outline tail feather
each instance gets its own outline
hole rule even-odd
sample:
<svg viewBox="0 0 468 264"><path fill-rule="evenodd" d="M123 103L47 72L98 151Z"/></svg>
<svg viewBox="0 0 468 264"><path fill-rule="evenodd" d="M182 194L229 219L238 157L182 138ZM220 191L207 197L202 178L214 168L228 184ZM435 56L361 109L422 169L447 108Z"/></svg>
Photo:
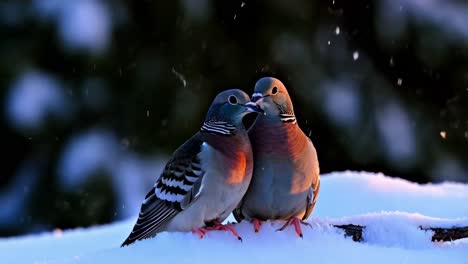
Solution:
<svg viewBox="0 0 468 264"><path fill-rule="evenodd" d="M135 240L131 240L130 237L126 237L128 238L121 244L121 247L123 247L133 243L134 241L135 243Z"/></svg>
<svg viewBox="0 0 468 264"><path fill-rule="evenodd" d="M157 199L155 194L150 194L142 205L140 213L136 223L134 226L132 231L125 241L122 243L121 247L134 243L135 241L152 237L158 232L160 232L165 223L174 217L179 211L172 207L167 202L163 200Z"/></svg>
<svg viewBox="0 0 468 264"><path fill-rule="evenodd" d="M310 215L314 209L315 205L317 201L320 190L320 178L318 178L317 182L310 187L308 196L307 197L307 202L306 211L302 219L302 220L306 220Z"/></svg>

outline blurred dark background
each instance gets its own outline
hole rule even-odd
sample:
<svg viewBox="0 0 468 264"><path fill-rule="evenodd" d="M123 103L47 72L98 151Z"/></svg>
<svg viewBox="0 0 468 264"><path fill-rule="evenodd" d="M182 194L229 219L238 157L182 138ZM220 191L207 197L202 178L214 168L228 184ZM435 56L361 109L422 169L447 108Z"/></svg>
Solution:
<svg viewBox="0 0 468 264"><path fill-rule="evenodd" d="M3 154L0 176L0 236L9 236L58 228L68 228L106 223L135 216L145 193L153 184L169 154L199 129L211 100L219 91L239 87L251 95L256 79L265 76L275 76L282 80L291 93L299 123L313 141L317 149L322 173L346 170L374 171L416 182L468 181L468 4L461 1L409 0L347 1L343 0L241 1L188 0L164 1L32 0L34 1L0 1L0 93L2 105L1 135Z"/></svg>

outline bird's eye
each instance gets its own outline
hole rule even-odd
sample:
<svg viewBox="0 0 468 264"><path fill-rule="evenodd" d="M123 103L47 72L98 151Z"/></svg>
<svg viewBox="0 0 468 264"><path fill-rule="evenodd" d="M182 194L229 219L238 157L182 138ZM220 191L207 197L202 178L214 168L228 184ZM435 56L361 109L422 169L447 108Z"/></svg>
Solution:
<svg viewBox="0 0 468 264"><path fill-rule="evenodd" d="M273 96L274 95L278 93L278 89L275 85L275 87L273 87L272 92Z"/></svg>
<svg viewBox="0 0 468 264"><path fill-rule="evenodd" d="M232 95L230 97L229 95L228 102L232 105L234 105L238 103L238 100L236 96Z"/></svg>

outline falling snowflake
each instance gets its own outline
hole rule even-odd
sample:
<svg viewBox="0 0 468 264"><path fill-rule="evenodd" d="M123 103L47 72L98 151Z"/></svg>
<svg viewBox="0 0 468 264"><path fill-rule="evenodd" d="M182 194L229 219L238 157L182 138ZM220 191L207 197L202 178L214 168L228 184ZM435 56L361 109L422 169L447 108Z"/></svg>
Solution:
<svg viewBox="0 0 468 264"><path fill-rule="evenodd" d="M447 135L447 132L446 131L442 131L441 130L440 135L443 139L446 139Z"/></svg>
<svg viewBox="0 0 468 264"><path fill-rule="evenodd" d="M353 54L353 60L357 60L359 57L359 52L357 51L356 50Z"/></svg>

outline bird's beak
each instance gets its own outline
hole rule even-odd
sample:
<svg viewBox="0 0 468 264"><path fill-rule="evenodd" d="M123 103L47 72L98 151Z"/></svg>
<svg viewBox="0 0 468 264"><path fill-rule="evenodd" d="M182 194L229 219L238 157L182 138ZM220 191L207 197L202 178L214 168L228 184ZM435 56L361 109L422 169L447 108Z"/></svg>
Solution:
<svg viewBox="0 0 468 264"><path fill-rule="evenodd" d="M249 112L263 113L264 115L264 112L256 103L252 102L248 102L245 104L244 105Z"/></svg>
<svg viewBox="0 0 468 264"><path fill-rule="evenodd" d="M263 98L264 96L260 93L254 93L252 96L251 100L252 102L256 102Z"/></svg>

